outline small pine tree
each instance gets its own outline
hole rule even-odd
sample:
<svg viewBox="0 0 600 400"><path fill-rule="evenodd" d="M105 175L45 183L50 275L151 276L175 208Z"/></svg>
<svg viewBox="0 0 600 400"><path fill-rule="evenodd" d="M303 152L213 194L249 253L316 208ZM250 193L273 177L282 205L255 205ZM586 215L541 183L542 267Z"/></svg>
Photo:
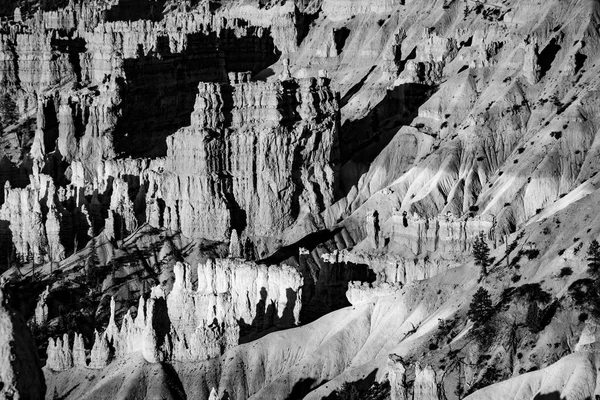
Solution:
<svg viewBox="0 0 600 400"><path fill-rule="evenodd" d="M490 252L489 248L485 240L484 233L480 232L474 242L473 247L473 253L475 260L475 264L481 267L481 273L482 277L487 276L488 273L487 268L490 264L489 252Z"/></svg>
<svg viewBox="0 0 600 400"><path fill-rule="evenodd" d="M592 315L600 319L600 245L597 240L593 240L590 244L587 252L588 272L593 279L593 284L588 293L587 299Z"/></svg>
<svg viewBox="0 0 600 400"><path fill-rule="evenodd" d="M339 391L337 391L338 399L343 400L358 400L361 398L360 393L356 387L356 386L348 382L345 382L341 387Z"/></svg>
<svg viewBox="0 0 600 400"><path fill-rule="evenodd" d="M90 251L88 255L87 261L87 265L90 267L95 267L99 266L100 262L97 250L97 246L96 239L95 237L92 237L90 241Z"/></svg>
<svg viewBox="0 0 600 400"><path fill-rule="evenodd" d="M98 276L99 272L100 260L98 255L97 248L96 238L92 237L89 244L90 248L86 262L86 268L87 280L89 284L94 284L96 287L98 284Z"/></svg>
<svg viewBox="0 0 600 400"><path fill-rule="evenodd" d="M491 298L488 291L481 286L474 295L468 311L468 316L474 324L474 330L484 326L490 319L494 312L492 304Z"/></svg>
<svg viewBox="0 0 600 400"><path fill-rule="evenodd" d="M596 280L600 280L600 245L597 240L593 240L590 244L587 253L588 267L588 271L592 277Z"/></svg>
<svg viewBox="0 0 600 400"><path fill-rule="evenodd" d="M534 301L529 304L525 322L530 332L535 333L539 333L542 329L542 311L536 302Z"/></svg>

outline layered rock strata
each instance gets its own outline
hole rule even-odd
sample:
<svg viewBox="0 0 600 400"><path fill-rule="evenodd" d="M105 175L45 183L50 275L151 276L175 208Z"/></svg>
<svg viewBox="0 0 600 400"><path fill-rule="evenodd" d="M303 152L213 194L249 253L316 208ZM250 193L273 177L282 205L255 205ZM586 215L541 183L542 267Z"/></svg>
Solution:
<svg viewBox="0 0 600 400"><path fill-rule="evenodd" d="M250 327L260 332L274 326L280 328L290 327L299 323L303 278L289 266L267 266L230 259L217 260L197 265L198 288L192 289L192 271L189 265L177 263L174 270L175 280L172 290L166 296L160 286L153 288L149 299L140 298L136 318L128 311L119 328L115 321L115 301L111 300L111 312L108 326L102 334L96 332L93 346L91 350L89 368L102 369L114 359L133 353L141 353L146 361L153 363L167 361L202 361L218 357L230 348L237 346L240 338L240 329ZM76 334L72 345L66 333L63 338L49 339L47 367L56 371L66 370L74 366L86 366L82 335Z"/></svg>

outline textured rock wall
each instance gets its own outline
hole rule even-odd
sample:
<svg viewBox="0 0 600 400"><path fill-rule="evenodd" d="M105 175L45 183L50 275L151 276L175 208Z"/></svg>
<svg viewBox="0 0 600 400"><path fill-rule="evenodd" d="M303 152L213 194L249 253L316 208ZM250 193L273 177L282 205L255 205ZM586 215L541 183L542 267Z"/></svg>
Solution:
<svg viewBox="0 0 600 400"><path fill-rule="evenodd" d="M217 259L197 266L198 289L192 289L192 271L190 265L177 263L174 270L175 280L172 291L166 296L160 287L153 288L149 300L140 297L136 318L128 311L119 328L115 321L115 301L111 300L111 312L108 326L102 334L96 332L94 344L91 351L89 368L102 369L114 359L139 351L148 362L177 361L202 361L217 357L238 344L241 329L259 332L274 327L283 328L298 325L301 307L302 277L289 266L267 266L230 259ZM48 347L48 368L59 371L86 364L82 337L76 333L72 346L66 333L63 338L50 339Z"/></svg>
<svg viewBox="0 0 600 400"><path fill-rule="evenodd" d="M191 182L193 193L185 194L186 187L164 199L149 198L149 205L143 204L138 190L148 182L142 169L126 178L130 199L115 194L124 192L118 176L105 176L99 168L120 156L166 156L168 143L177 143L178 139L166 139L183 126L190 125L199 82L228 82L227 71L257 73L278 59L279 54L294 51L297 46L296 11L292 3L270 8L266 14L251 6L228 5L216 11L203 3L192 9L185 5L156 19L124 21L117 6L98 2L70 3L67 8L24 16L23 21L3 25L0 47L2 55L1 78L22 122L26 116L36 122L31 152L39 171L52 176L57 186L63 186L70 178L76 187L66 187L69 213L41 204L39 213L33 203L38 188L30 187L31 195L25 207L50 225L47 234L38 231L39 240L31 235L37 222L22 224L17 211L7 212L6 220L11 224L17 252L24 257L31 253L41 253L47 241L54 260L64 258L64 247L71 251L71 235L87 231L66 225L88 213L96 234L108 220L107 232L111 238L129 233L145 221L146 205L153 213L155 225L182 229L192 237L227 240L233 224L239 230L255 221L246 222L233 190L249 204L255 200L244 188L236 189L229 178L222 182ZM256 129L263 129L259 119L271 113L266 105L254 104L253 97L265 88L256 83L253 95L248 82L244 80L237 89L223 89L238 93L232 107L239 111L227 127L233 130L243 128L238 124L254 124ZM337 114L337 105L321 110L311 108L313 85L295 93L291 88L283 103L301 103L297 111L292 104L278 104L290 109L285 118L321 118L321 114ZM205 199L212 209L222 209L222 214L214 221L201 221L205 227L195 231L193 220L181 226L179 216L207 215L198 204L186 200L200 192L208 192ZM315 205L320 208L331 202L331 178L313 177L299 171L297 181L308 186L324 183L324 189L316 194L317 198L325 197L328 203ZM298 169L301 163L314 161L308 148L299 161L294 148L285 162ZM313 124L296 128L295 138L280 137L282 147L289 140L306 141L307 129L318 128ZM189 178L183 174L166 182L168 190ZM284 221L278 229L289 225L294 218L275 215ZM23 148L28 144L15 136L11 140ZM257 230L262 235L271 226L267 222ZM161 214L166 199L169 203L166 218ZM112 180L99 191L97 185L106 179ZM310 187L301 195L315 198ZM242 111L246 106L258 112L248 114ZM192 123L192 127L204 130L207 126ZM335 99L324 99L321 105L331 104ZM232 208L236 222L230 224ZM228 175L232 166L225 164L225 170ZM225 136L219 146L227 146ZM268 126L280 120L275 116ZM323 146L326 154L331 142ZM233 146L248 146L245 141ZM173 144L171 154L179 149ZM276 100L275 92L271 92L272 101ZM64 222L61 215L69 215Z"/></svg>
<svg viewBox="0 0 600 400"><path fill-rule="evenodd" d="M8 399L25 399L40 400L45 398L46 387L33 339L23 319L5 305L2 291L0 289L0 397Z"/></svg>
<svg viewBox="0 0 600 400"><path fill-rule="evenodd" d="M190 128L184 128L167 140L168 150L163 174L151 174L147 199L148 203L162 202L162 207L148 207L148 221L162 221L161 226L179 229L188 237L202 237L217 240L229 240L231 228L243 230L246 237L256 238L261 255L272 246L272 242L301 215L317 212L332 203L335 183L335 158L337 134L337 100L324 79L285 80L268 83L247 81L248 75L236 74L231 76L231 84L201 83ZM149 215L159 208L159 215Z"/></svg>

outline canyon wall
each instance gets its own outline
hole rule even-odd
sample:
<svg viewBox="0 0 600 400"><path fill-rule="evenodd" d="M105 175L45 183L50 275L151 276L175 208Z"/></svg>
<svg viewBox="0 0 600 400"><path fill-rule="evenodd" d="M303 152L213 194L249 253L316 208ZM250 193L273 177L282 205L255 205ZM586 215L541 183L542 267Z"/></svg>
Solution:
<svg viewBox="0 0 600 400"><path fill-rule="evenodd" d="M23 318L5 304L4 294L0 288L0 397L8 399L24 399L41 400L45 398L46 386L32 336Z"/></svg>
<svg viewBox="0 0 600 400"><path fill-rule="evenodd" d="M89 363L87 363L82 335L76 332L72 341L67 333L62 338L50 339L47 350L47 367L55 371L63 371L75 367L86 366L93 369L102 369L112 361L133 353L141 353L146 361L153 363L167 361L203 361L218 357L228 350L238 345L241 336L265 331L274 327L280 329L295 326L300 322L300 316L303 280L297 271L287 266L266 266L234 259L210 259L205 263L199 264L195 275L188 264L177 263L174 269L175 279L172 290L166 295L161 286L153 287L149 298L140 297L135 318L128 309L119 328L115 320L116 301L111 300L109 323L103 333L96 332ZM198 284L195 290L192 285L192 275L196 276Z"/></svg>

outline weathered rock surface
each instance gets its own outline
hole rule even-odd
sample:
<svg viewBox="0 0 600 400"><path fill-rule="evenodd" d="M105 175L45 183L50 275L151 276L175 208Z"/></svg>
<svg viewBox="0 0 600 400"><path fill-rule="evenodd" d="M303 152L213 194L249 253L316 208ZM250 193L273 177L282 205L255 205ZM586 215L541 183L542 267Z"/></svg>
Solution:
<svg viewBox="0 0 600 400"><path fill-rule="evenodd" d="M2 290L0 290L0 397L7 399L45 399L46 386L35 347L33 339L23 319L6 306Z"/></svg>
<svg viewBox="0 0 600 400"><path fill-rule="evenodd" d="M216 260L197 265L198 289L192 289L192 271L189 265L178 263L174 267L175 281L172 289L166 297L160 285L154 288L149 299L140 298L135 319L128 310L119 328L115 321L115 301L111 299L111 311L108 326L102 334L96 332L89 367L93 369L103 369L112 361L134 353L141 353L147 362L154 363L167 361L198 362L218 357L239 343L241 329L250 326L258 332L275 326L279 328L291 327L299 323L301 299L302 278L293 268L285 266L267 266L231 259ZM50 339L47 352L48 356L47 366L55 372L86 365L82 336L76 333L72 346L69 341L69 337L66 333L62 339Z"/></svg>
<svg viewBox="0 0 600 400"><path fill-rule="evenodd" d="M290 397L301 391L308 399L327 397L345 382L362 382L377 369L378 380L387 369L391 352L409 361L391 377L397 398L407 398L397 383L412 379L415 398L438 398L465 375L469 384L479 384L490 368L458 371L434 354L449 354L469 339L466 311L478 275L469 258L475 236L483 232L495 258L490 278L477 283L491 290L495 304L506 302L517 284L540 285L568 309L573 285L586 277L583 243L597 237L598 134L600 103L597 93L599 71L598 3L581 0L538 2L531 0L503 2L348 0L154 2L150 1L71 1L65 8L31 14L30 3L16 10L1 4L0 11L13 18L0 22L0 182L7 182L0 211L1 263L11 259L11 242L20 261L60 261L74 255L102 231L113 254L126 240L142 243L148 225L167 235L183 235L192 249L179 255L169 243L148 257L151 279L168 283L146 298L116 326L114 309L107 330L96 335L88 364L81 335L49 341L48 366L57 381L83 366L111 371L109 378L95 377L92 391L57 385L60 396L88 399L130 394L154 384L144 379L137 385L121 379L124 366L136 366L137 379L151 371L169 379L174 372L159 362L175 360L182 378L164 398L213 396L228 393L233 399ZM512 342L495 343L488 362L509 376L553 363L581 324L559 311L561 320L546 331L525 334L539 345L519 360ZM520 394L507 389L508 398L542 396L554 391L567 398L578 398L569 381L588 396L596 360L569 355L559 368L517 377L510 385L529 388ZM276 328L288 328L300 323L300 301L311 306L306 321L349 304L312 324L236 345ZM528 237L517 244L514 267L504 269L503 252L510 234L525 229ZM173 290L160 270L162 260L187 259L199 270L177 263ZM229 245L229 259L209 263L199 249ZM290 267L263 267L241 259L293 260L305 279ZM146 288L125 288L137 296ZM360 283L352 274L366 271Z"/></svg>

